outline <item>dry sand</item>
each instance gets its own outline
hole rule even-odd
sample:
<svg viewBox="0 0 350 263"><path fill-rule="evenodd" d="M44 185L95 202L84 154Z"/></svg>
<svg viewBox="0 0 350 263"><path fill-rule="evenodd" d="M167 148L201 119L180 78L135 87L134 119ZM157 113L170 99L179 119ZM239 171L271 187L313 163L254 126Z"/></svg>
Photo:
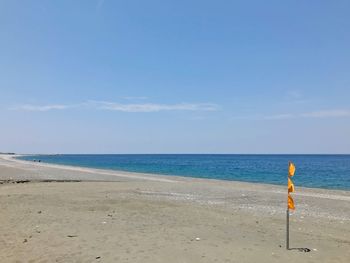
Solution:
<svg viewBox="0 0 350 263"><path fill-rule="evenodd" d="M291 216L291 248L310 248L310 252L301 252L297 249L286 251L285 246L285 201L286 189L279 186L162 176L110 171L35 163L14 160L7 156L0 156L0 205L1 209L0 220L0 262L7 262L266 262L350 262L350 192L300 188L296 189L295 200L297 209ZM80 180L83 182L41 182L46 180ZM13 183L22 180L30 180L24 183Z"/></svg>

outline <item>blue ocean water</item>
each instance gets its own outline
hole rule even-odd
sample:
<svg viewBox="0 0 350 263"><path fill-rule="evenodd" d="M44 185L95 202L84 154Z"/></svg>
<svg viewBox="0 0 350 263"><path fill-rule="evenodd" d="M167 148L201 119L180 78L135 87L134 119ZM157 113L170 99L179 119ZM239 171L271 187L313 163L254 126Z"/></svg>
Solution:
<svg viewBox="0 0 350 263"><path fill-rule="evenodd" d="M293 180L296 186L300 186L318 188L350 190L350 155L259 155L205 154L126 154L113 154L109 155L41 155L23 156L19 159L30 160L39 159L43 162L58 164L125 171L169 175L227 180L254 182L285 185L289 161L293 161L296 165L297 169Z"/></svg>

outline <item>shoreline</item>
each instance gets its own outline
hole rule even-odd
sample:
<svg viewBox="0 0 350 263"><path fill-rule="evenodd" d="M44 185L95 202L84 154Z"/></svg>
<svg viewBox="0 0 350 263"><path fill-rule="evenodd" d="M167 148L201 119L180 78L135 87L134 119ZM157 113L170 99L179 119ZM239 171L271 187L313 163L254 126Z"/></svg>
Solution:
<svg viewBox="0 0 350 263"><path fill-rule="evenodd" d="M205 263L220 262L251 262L274 263L294 261L323 263L336 262L347 263L350 253L350 191L330 190L298 187L293 195L297 209L290 214L291 230L291 250L285 250L285 237L286 187L276 185L182 177L151 176L147 174L142 174L73 167L17 160L0 156L0 180L29 180L22 183L8 183L0 184L0 205L2 209L0 220L3 237L0 241L0 257L7 262L23 261L90 262L164 262L174 263L183 262L201 262ZM310 253L299 252L298 248L310 248Z"/></svg>
<svg viewBox="0 0 350 263"><path fill-rule="evenodd" d="M140 173L112 170L108 170L66 165L54 164L40 162L34 162L16 159L17 155L5 156L0 155L0 160L10 162L4 165L13 166L28 171L33 171L34 176L30 177L25 176L17 178L20 181L26 180L29 182L109 182L143 182L167 184L181 187L189 184L200 187L204 186L207 190L219 188L229 192L229 189L239 190L243 193L250 193L258 195L273 195L279 198L283 199L287 192L286 186L270 184L235 181L190 177L172 176ZM297 202L306 198L310 198L318 200L348 202L350 202L350 191L329 189L300 187L296 186L296 190L293 194ZM349 218L342 216L335 216L335 218L339 218L350 221L350 214ZM5 181L11 181L11 178L2 178L0 173L0 180ZM54 176L47 176L50 172ZM0 168L4 163L0 162ZM42 170L42 172L37 171Z"/></svg>
<svg viewBox="0 0 350 263"><path fill-rule="evenodd" d="M248 184L279 187L283 189L287 187L279 184L255 182L232 180L225 180L213 178L202 178L196 177L175 175L157 174L151 173L133 172L120 170L108 169L93 168L89 167L60 164L56 164L43 162L33 162L33 161L17 159L19 156L31 155L29 154L0 155L0 158L15 162L35 165L41 167L46 167L59 169L63 169L73 171L85 172L93 174L109 175L116 176L121 176L126 178L137 179L141 179L155 181L173 182L184 181L206 181L236 183ZM303 190L318 190L322 191L346 194L350 194L350 190L341 189L323 188L313 187L295 186L299 189ZM299 193L293 193L297 195Z"/></svg>

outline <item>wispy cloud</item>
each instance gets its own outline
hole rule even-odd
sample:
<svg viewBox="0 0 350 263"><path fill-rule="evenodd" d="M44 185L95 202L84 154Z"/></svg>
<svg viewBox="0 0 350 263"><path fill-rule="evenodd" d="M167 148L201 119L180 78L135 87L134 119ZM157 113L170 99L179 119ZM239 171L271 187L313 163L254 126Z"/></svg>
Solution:
<svg viewBox="0 0 350 263"><path fill-rule="evenodd" d="M42 111L59 110L63 110L68 109L74 107L73 105L54 104L48 105L40 105L22 104L24 105L19 105L9 108L10 110L27 111Z"/></svg>
<svg viewBox="0 0 350 263"><path fill-rule="evenodd" d="M156 104L152 103L136 104L125 104L105 102L100 102L100 108L103 109L115 111L130 112L148 112L171 111L214 111L218 109L217 105L213 104L191 104L187 103L175 104Z"/></svg>
<svg viewBox="0 0 350 263"><path fill-rule="evenodd" d="M350 115L350 110L324 110L320 111L315 111L301 114L302 117L313 118L318 118L337 117L349 117Z"/></svg>
<svg viewBox="0 0 350 263"><path fill-rule="evenodd" d="M307 104L317 100L320 100L314 97L310 98L306 97L298 90L291 90L287 92L284 97L281 101L284 105L289 104L287 105L303 104Z"/></svg>
<svg viewBox="0 0 350 263"><path fill-rule="evenodd" d="M83 109L85 108L101 110L117 111L124 112L146 112L175 111L215 111L219 109L218 105L210 103L190 103L168 104L144 103L136 103L128 104L111 102L103 101L88 101L83 103L77 104L60 104L38 105L26 104L22 105L18 105L10 108L10 110L25 111L42 111L40 112L55 110L63 110L75 108Z"/></svg>
<svg viewBox="0 0 350 263"><path fill-rule="evenodd" d="M333 118L346 117L350 117L350 110L342 109L333 109L331 110L324 110L308 112L303 113L299 114L289 114L291 113L284 114L280 114L263 116L261 119L266 120L283 120L299 118Z"/></svg>

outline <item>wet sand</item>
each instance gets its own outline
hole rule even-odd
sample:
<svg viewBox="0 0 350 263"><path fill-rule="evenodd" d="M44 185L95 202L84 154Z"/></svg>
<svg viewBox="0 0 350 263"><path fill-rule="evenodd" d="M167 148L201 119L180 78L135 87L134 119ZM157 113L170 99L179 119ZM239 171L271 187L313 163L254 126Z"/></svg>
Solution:
<svg viewBox="0 0 350 263"><path fill-rule="evenodd" d="M349 262L350 254L350 192L342 191L301 188L296 188L295 199L297 209L291 216L291 250L285 250L285 223L286 189L280 186L142 174L63 166L14 160L4 154L0 159L0 205L2 211L0 215L0 254L1 262L283 262ZM311 252L301 252L296 248L308 248Z"/></svg>

